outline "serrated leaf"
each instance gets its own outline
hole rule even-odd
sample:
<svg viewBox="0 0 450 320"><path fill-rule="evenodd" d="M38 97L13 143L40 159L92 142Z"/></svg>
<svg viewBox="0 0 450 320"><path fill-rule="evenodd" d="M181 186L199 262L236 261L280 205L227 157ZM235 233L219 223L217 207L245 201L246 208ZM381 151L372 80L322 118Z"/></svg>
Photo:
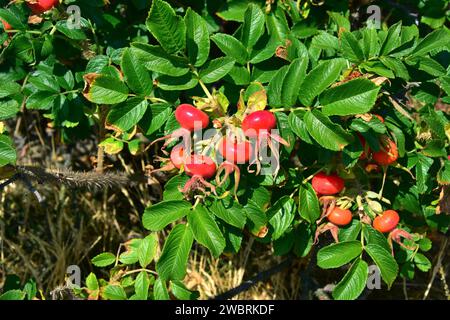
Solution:
<svg viewBox="0 0 450 320"><path fill-rule="evenodd" d="M122 55L121 66L123 72L125 77L125 80L128 85L134 92L147 96L151 93L153 87L153 83L149 73L145 67L139 60L135 52L132 48L126 48Z"/></svg>
<svg viewBox="0 0 450 320"><path fill-rule="evenodd" d="M142 268L146 268L151 262L155 256L158 247L158 243L157 238L155 234L150 234L141 241L139 246L137 250L137 254L140 265Z"/></svg>
<svg viewBox="0 0 450 320"><path fill-rule="evenodd" d="M117 285L107 285L104 289L102 294L105 299L112 300L126 300L127 296L124 289L121 286Z"/></svg>
<svg viewBox="0 0 450 320"><path fill-rule="evenodd" d="M93 258L92 259L91 261L95 266L100 267L105 267L115 263L116 258L114 254L107 252L106 252L98 255Z"/></svg>
<svg viewBox="0 0 450 320"><path fill-rule="evenodd" d="M424 55L436 49L441 47L450 45L450 33L448 29L440 29L434 31L430 33L424 38L419 42L412 52L412 55L418 56L420 55Z"/></svg>
<svg viewBox="0 0 450 320"><path fill-rule="evenodd" d="M361 114L369 112L375 104L380 87L376 85L370 80L360 78L362 79L355 79L338 86L326 90L319 98L320 102L323 106L322 111L325 115L339 115L343 116L350 115Z"/></svg>
<svg viewBox="0 0 450 320"><path fill-rule="evenodd" d="M334 59L325 61L321 63L309 72L306 76L300 88L299 93L299 98L303 105L307 106L311 106L315 98L321 93L329 86L339 77L342 70L346 65L345 59L337 58L339 59Z"/></svg>
<svg viewBox="0 0 450 320"><path fill-rule="evenodd" d="M174 10L167 2L160 0L153 0L146 23L147 28L158 41L165 51L171 54L183 50L186 44L186 26L184 20L176 14Z"/></svg>
<svg viewBox="0 0 450 320"><path fill-rule="evenodd" d="M245 212L240 204L235 202L234 200L226 201L225 199L221 200L215 200L209 208L209 211L225 222L242 230L246 222L246 218Z"/></svg>
<svg viewBox="0 0 450 320"><path fill-rule="evenodd" d="M244 46L248 48L252 48L257 42L264 32L264 28L265 18L264 14L260 7L253 3L250 3L244 15L244 21L242 27L242 37L241 39Z"/></svg>
<svg viewBox="0 0 450 320"><path fill-rule="evenodd" d="M107 122L108 126L112 127L116 130L120 132L125 132L129 130L135 126L141 120L145 113L148 106L147 100L137 97L126 100L125 102L124 102L113 107L108 114L107 118Z"/></svg>
<svg viewBox="0 0 450 320"><path fill-rule="evenodd" d="M400 45L400 43L401 21L396 23L389 28L386 36L380 50L380 56L386 55L388 54Z"/></svg>
<svg viewBox="0 0 450 320"><path fill-rule="evenodd" d="M172 76L181 76L187 74L189 71L189 67L186 61L178 57L171 55L167 54L161 47L157 46L150 45L143 43L136 42L131 44L131 50L133 54L148 70Z"/></svg>
<svg viewBox="0 0 450 320"><path fill-rule="evenodd" d="M179 224L173 228L166 240L160 257L156 265L156 269L160 277L165 280L182 280L186 274L187 263L189 255L193 242L193 237L191 229L184 224Z"/></svg>
<svg viewBox="0 0 450 320"><path fill-rule="evenodd" d="M291 225L294 219L296 210L296 206L292 198L285 196L280 199L271 207L267 211L267 215L269 219L269 224L273 227L272 240L276 240L282 236L288 229Z"/></svg>
<svg viewBox="0 0 450 320"><path fill-rule="evenodd" d="M170 297L167 288L166 282L160 278L158 278L155 282L153 289L154 299L157 300L170 300Z"/></svg>
<svg viewBox="0 0 450 320"><path fill-rule="evenodd" d="M184 19L186 26L186 45L189 59L190 63L197 67L203 65L207 61L209 54L210 48L210 44L208 28L207 24L203 18L193 10L190 8L188 8L185 15Z"/></svg>
<svg viewBox="0 0 450 320"><path fill-rule="evenodd" d="M193 234L196 241L208 248L214 257L218 257L223 251L226 245L225 239L219 228L217 224L214 220L211 213L202 205L197 205L195 209L191 211L188 215L188 222Z"/></svg>
<svg viewBox="0 0 450 320"><path fill-rule="evenodd" d="M317 196L311 184L307 183L300 186L299 189L299 210L300 216L306 220L310 223L314 223L320 216L321 213Z"/></svg>
<svg viewBox="0 0 450 320"><path fill-rule="evenodd" d="M341 242L329 245L319 250L317 254L317 262L318 266L324 269L337 268L348 263L362 253L362 246L360 241L347 241L345 242Z"/></svg>
<svg viewBox="0 0 450 320"><path fill-rule="evenodd" d="M147 208L144 212L142 219L143 224L146 229L153 231L158 231L163 229L169 224L185 216L191 207L191 205L189 202L182 200L172 200L170 201L166 201L160 202Z"/></svg>
<svg viewBox="0 0 450 320"><path fill-rule="evenodd" d="M439 171L437 175L437 180L440 185L450 185L450 160L448 160L444 162L444 164Z"/></svg>
<svg viewBox="0 0 450 320"><path fill-rule="evenodd" d="M354 137L348 133L339 125L334 123L327 117L324 114L317 110L313 110L307 112L304 117L304 121L307 129L309 133L313 139L325 148L335 151L340 151L344 149L344 147L351 143Z"/></svg>
<svg viewBox="0 0 450 320"><path fill-rule="evenodd" d="M150 279L146 271L141 271L136 278L134 286L137 299L142 300L147 300L150 284Z"/></svg>
<svg viewBox="0 0 450 320"><path fill-rule="evenodd" d="M235 64L235 60L231 58L227 57L222 57L220 58L214 59L207 62L201 70L199 75L201 79L204 83L211 83L215 82L219 80L229 73Z"/></svg>
<svg viewBox="0 0 450 320"><path fill-rule="evenodd" d="M345 275L343 279L338 283L334 289L332 294L334 299L339 300L353 300L359 297L366 285L368 277L368 266L366 262L360 259L358 259L353 263L351 267Z"/></svg>
<svg viewBox="0 0 450 320"><path fill-rule="evenodd" d="M292 106L296 103L300 88L306 75L306 70L308 66L308 59L304 58L295 58L292 62L287 70L285 77L284 76L281 91L281 102L284 107L288 107Z"/></svg>
<svg viewBox="0 0 450 320"><path fill-rule="evenodd" d="M357 62L363 61L365 57L362 49L354 33L350 32L344 32L341 36L341 44L344 57L345 57L352 61Z"/></svg>
<svg viewBox="0 0 450 320"><path fill-rule="evenodd" d="M115 104L120 103L124 101L128 98L128 89L124 83L115 77L103 75L93 74L93 77L91 79L88 74L84 77L89 84L87 91L84 92L84 96L90 101L94 103L101 104Z"/></svg>
<svg viewBox="0 0 450 320"><path fill-rule="evenodd" d="M234 59L241 64L245 64L247 61L248 53L246 49L242 43L234 37L230 35L222 33L217 33L211 36L211 40L215 43L224 54Z"/></svg>
<svg viewBox="0 0 450 320"><path fill-rule="evenodd" d="M97 278L95 274L91 272L86 279L86 285L89 290L94 291L99 289L99 286Z"/></svg>
<svg viewBox="0 0 450 320"><path fill-rule="evenodd" d="M389 251L382 247L376 244L369 243L365 246L365 250L376 264L380 270L382 278L390 288L392 284L397 276L398 271L398 267L397 263Z"/></svg>

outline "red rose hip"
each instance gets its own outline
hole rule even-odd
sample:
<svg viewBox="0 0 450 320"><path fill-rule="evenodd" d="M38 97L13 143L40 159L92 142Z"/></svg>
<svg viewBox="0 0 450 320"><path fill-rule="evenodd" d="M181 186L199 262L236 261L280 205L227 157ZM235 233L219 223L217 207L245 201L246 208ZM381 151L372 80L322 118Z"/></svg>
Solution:
<svg viewBox="0 0 450 320"><path fill-rule="evenodd" d="M185 170L187 175L192 176L200 176L205 179L210 179L215 175L216 171L216 165L214 161L210 157L202 155L194 154L187 158L185 165Z"/></svg>
<svg viewBox="0 0 450 320"><path fill-rule="evenodd" d="M393 163L397 160L399 155L397 146L394 141L388 138L387 138L383 141L382 141L380 150L372 153L372 157L374 161L381 165L389 165Z"/></svg>
<svg viewBox="0 0 450 320"><path fill-rule="evenodd" d="M175 111L175 117L181 126L181 127L190 131L194 131L194 129L203 129L207 127L209 123L209 118L207 114L193 106L189 104L180 104Z"/></svg>
<svg viewBox="0 0 450 320"><path fill-rule="evenodd" d="M382 215L378 216L374 219L373 224L374 229L375 229L382 233L387 233L393 231L397 226L399 222L400 218L397 212L393 210L387 210L382 213Z"/></svg>
<svg viewBox="0 0 450 320"><path fill-rule="evenodd" d="M246 141L239 142L235 141L228 137L224 137L219 141L218 150L224 159L232 163L242 164L248 162L251 156L252 152L252 146L250 142Z"/></svg>
<svg viewBox="0 0 450 320"><path fill-rule="evenodd" d="M269 132L271 130L276 128L276 118L272 112L264 110L260 110L262 111L257 111L250 114L245 117L242 123L242 129L247 136L252 137L257 137L261 131Z"/></svg>
<svg viewBox="0 0 450 320"><path fill-rule="evenodd" d="M327 216L327 219L332 223L338 226L344 226L349 224L352 220L352 215L351 211L347 209L343 209L339 207L335 207L331 213Z"/></svg>
<svg viewBox="0 0 450 320"><path fill-rule="evenodd" d="M344 188L344 180L336 174L327 175L323 172L320 172L313 177L312 182L312 186L316 193L323 195L333 195L341 192Z"/></svg>
<svg viewBox="0 0 450 320"><path fill-rule="evenodd" d="M34 3L27 2L27 4L34 14L40 14L50 10L58 4L59 4L59 0L39 0Z"/></svg>

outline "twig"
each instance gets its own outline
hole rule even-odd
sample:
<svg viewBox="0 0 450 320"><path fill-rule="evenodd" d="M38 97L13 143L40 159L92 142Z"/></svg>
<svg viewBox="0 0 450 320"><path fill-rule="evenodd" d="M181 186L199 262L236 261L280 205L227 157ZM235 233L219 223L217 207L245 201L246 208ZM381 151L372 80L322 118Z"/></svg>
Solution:
<svg viewBox="0 0 450 320"><path fill-rule="evenodd" d="M429 283L428 284L427 288L424 294L423 300L426 300L428 296L431 289L433 283L438 272L440 268L441 267L443 254L446 252L446 248L448 243L448 239L449 238L445 237L441 245L441 247L438 255L437 262L434 268L433 269L433 273Z"/></svg>

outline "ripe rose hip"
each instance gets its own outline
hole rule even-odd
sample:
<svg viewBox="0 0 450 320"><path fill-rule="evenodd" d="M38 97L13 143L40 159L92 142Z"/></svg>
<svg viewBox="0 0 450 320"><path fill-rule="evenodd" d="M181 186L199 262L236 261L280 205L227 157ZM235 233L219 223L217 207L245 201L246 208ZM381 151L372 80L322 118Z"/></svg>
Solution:
<svg viewBox="0 0 450 320"><path fill-rule="evenodd" d="M272 112L264 110L260 110L262 111L257 111L250 114L245 117L242 123L242 129L247 136L252 137L257 137L261 131L269 132L271 130L276 128L276 118Z"/></svg>
<svg viewBox="0 0 450 320"><path fill-rule="evenodd" d="M186 159L185 168L186 173L190 176L199 176L205 179L210 179L215 175L216 171L216 165L214 161L210 157L202 155L194 154Z"/></svg>
<svg viewBox="0 0 450 320"><path fill-rule="evenodd" d="M359 133L357 133L358 139L359 139L361 144L363 148L363 152L358 159L363 160L367 158L367 154L368 153L370 153L370 149L367 147L366 149L366 144L367 144L364 137ZM365 152L367 151L367 153Z"/></svg>
<svg viewBox="0 0 450 320"><path fill-rule="evenodd" d="M218 150L224 159L232 163L236 163L241 164L248 162L251 156L252 152L252 146L250 142L246 141L238 142L228 137L224 137L219 141Z"/></svg>
<svg viewBox="0 0 450 320"><path fill-rule="evenodd" d="M381 116L377 114L374 114L374 116L376 116L383 124L385 122L384 118Z"/></svg>
<svg viewBox="0 0 450 320"><path fill-rule="evenodd" d="M382 213L382 215L378 216L374 219L373 224L374 229L375 229L382 233L387 233L393 231L397 226L399 222L400 218L397 212L393 210L387 210Z"/></svg>
<svg viewBox="0 0 450 320"><path fill-rule="evenodd" d="M27 4L34 14L40 14L50 10L58 4L59 4L59 0L39 0L34 3L27 2Z"/></svg>
<svg viewBox="0 0 450 320"><path fill-rule="evenodd" d="M209 123L209 118L207 114L190 104L180 104L175 111L175 117L177 121L178 121L182 128L192 131L198 128L194 125L197 124L198 127L203 129L207 127Z"/></svg>
<svg viewBox="0 0 450 320"><path fill-rule="evenodd" d="M185 158L184 159L185 155L184 148L181 146L177 146L173 148L170 154L170 160L174 166L175 168L180 169L184 162Z"/></svg>
<svg viewBox="0 0 450 320"><path fill-rule="evenodd" d="M339 207L335 207L331 213L327 216L327 219L332 223L338 226L344 226L349 224L352 220L352 215L351 211L347 209L343 209Z"/></svg>
<svg viewBox="0 0 450 320"><path fill-rule="evenodd" d="M316 193L323 195L333 195L341 192L344 188L344 180L336 174L327 175L323 172L320 172L313 177L312 182L312 186Z"/></svg>
<svg viewBox="0 0 450 320"><path fill-rule="evenodd" d="M388 138L387 138L383 141L382 142L381 147L379 151L375 152L372 153L372 157L374 161L381 165L389 165L395 162L398 158L398 150L397 146L394 141Z"/></svg>

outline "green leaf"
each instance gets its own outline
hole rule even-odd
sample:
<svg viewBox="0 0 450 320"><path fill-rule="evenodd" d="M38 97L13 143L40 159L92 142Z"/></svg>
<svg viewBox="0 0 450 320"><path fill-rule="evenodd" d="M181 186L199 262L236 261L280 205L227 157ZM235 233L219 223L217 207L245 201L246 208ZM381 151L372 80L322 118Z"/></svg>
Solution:
<svg viewBox="0 0 450 320"><path fill-rule="evenodd" d="M51 92L47 91L37 91L29 96L27 99L26 104L27 109L45 110L49 110L50 109L54 106L56 102L55 101L59 99L60 94L58 93Z"/></svg>
<svg viewBox="0 0 450 320"><path fill-rule="evenodd" d="M209 54L210 49L210 45L209 34L207 24L203 18L193 10L190 8L188 8L185 15L184 19L186 26L186 45L189 59L190 63L197 67L203 65L207 61Z"/></svg>
<svg viewBox="0 0 450 320"><path fill-rule="evenodd" d="M360 259L358 259L353 263L351 267L345 275L343 279L338 283L334 289L332 294L334 299L339 300L353 300L359 297L359 296L363 291L366 285L368 277L368 266L366 262Z"/></svg>
<svg viewBox="0 0 450 320"><path fill-rule="evenodd" d="M241 64L245 64L247 61L248 53L246 49L242 43L238 40L232 36L227 34L222 33L218 33L211 36L211 40L215 43L224 54L234 59Z"/></svg>
<svg viewBox="0 0 450 320"><path fill-rule="evenodd" d="M280 68L277 71L270 81L268 86L267 89L267 94L270 106L275 107L281 107L283 104L281 98L282 100L282 95L283 83L287 73L289 69L289 66L284 66Z"/></svg>
<svg viewBox="0 0 450 320"><path fill-rule="evenodd" d="M317 262L318 266L324 269L337 268L341 266L346 264L358 256L362 253L362 246L360 241L347 241L333 244L320 249L317 255Z"/></svg>
<svg viewBox="0 0 450 320"><path fill-rule="evenodd" d="M2 87L0 89L0 98L3 98L20 93L21 89L21 87L18 83L14 82L8 82L6 83L2 83Z"/></svg>
<svg viewBox="0 0 450 320"><path fill-rule="evenodd" d="M412 52L414 56L424 55L436 49L440 48L444 46L450 46L450 33L448 29L440 29L434 31L430 33L424 38L419 42Z"/></svg>
<svg viewBox="0 0 450 320"><path fill-rule="evenodd" d="M173 177L165 184L163 194L163 199L164 201L173 200L182 200L184 199L184 195L179 191L179 188L184 186L185 184L189 179L190 178L185 175L177 175Z"/></svg>
<svg viewBox="0 0 450 320"><path fill-rule="evenodd" d="M388 28L388 31L380 50L380 56L383 56L388 54L400 45L400 40L401 40L400 36L401 28L401 21L400 21Z"/></svg>
<svg viewBox="0 0 450 320"><path fill-rule="evenodd" d="M327 13L330 17L337 25L337 26L345 31L350 31L351 29L351 27L349 19L337 12L333 12L327 11Z"/></svg>
<svg viewBox="0 0 450 320"><path fill-rule="evenodd" d="M341 85L326 90L319 98L321 105L323 105L322 112L326 115L339 115L343 116L350 115L361 114L369 112L375 104L380 87L375 84L371 81L367 79L360 78L349 81Z"/></svg>
<svg viewBox="0 0 450 320"><path fill-rule="evenodd" d="M424 255L420 253L416 253L414 257L414 262L417 268L423 272L427 272L431 269L432 265L429 259Z"/></svg>
<svg viewBox="0 0 450 320"><path fill-rule="evenodd" d="M133 98L129 99L124 102L113 107L108 114L107 118L107 122L108 126L112 127L118 131L125 132L129 130L135 126L141 119L144 115L148 106L148 101L138 97Z"/></svg>
<svg viewBox="0 0 450 320"><path fill-rule="evenodd" d="M181 76L187 74L189 71L189 67L187 61L175 56L167 54L161 47L157 46L150 45L143 43L135 42L131 44L131 50L133 54L148 70L163 74L166 74L172 76Z"/></svg>
<svg viewBox="0 0 450 320"><path fill-rule="evenodd" d="M4 8L0 8L0 18L7 22L15 29L20 30L24 30L27 28L27 24L25 23L23 18L21 15L19 10L14 10L12 6L8 9Z"/></svg>
<svg viewBox="0 0 450 320"><path fill-rule="evenodd" d="M444 162L444 164L439 171L437 175L437 180L440 185L450 185L450 161L448 160Z"/></svg>
<svg viewBox="0 0 450 320"><path fill-rule="evenodd" d="M20 111L20 107L18 102L14 100L10 100L10 101L3 102L5 101L0 101L1 106L0 113L0 121L8 119L13 117Z"/></svg>
<svg viewBox="0 0 450 320"><path fill-rule="evenodd" d="M406 80L409 80L409 74L407 69L403 62L400 59L392 57L386 56L382 56L384 57L380 57L380 60L383 64L394 72L396 76L402 78Z"/></svg>
<svg viewBox="0 0 450 320"><path fill-rule="evenodd" d="M418 193L422 194L426 193L429 187L430 176L429 173L431 167L434 161L433 159L425 156L419 153L417 154L418 160L416 166L416 184L418 188Z"/></svg>
<svg viewBox="0 0 450 320"><path fill-rule="evenodd" d="M85 97L90 101L94 103L101 104L116 104L125 101L128 97L129 90L124 83L115 77L103 75L97 75L90 84L89 90L85 93Z"/></svg>
<svg viewBox="0 0 450 320"><path fill-rule="evenodd" d="M120 254L119 259L120 262L127 265L133 264L138 262L139 260L138 254L138 250L141 245L142 240L144 239L135 238L130 240L125 243L126 251Z"/></svg>
<svg viewBox="0 0 450 320"><path fill-rule="evenodd" d="M108 300L126 300L127 298L124 288L118 285L107 285L104 289L103 293L103 297Z"/></svg>
<svg viewBox="0 0 450 320"><path fill-rule="evenodd" d="M283 106L288 107L292 106L296 103L298 96L300 88L306 75L306 70L308 66L308 59L302 58L295 58L292 62L287 70L285 77L284 77L281 89L281 102Z"/></svg>
<svg viewBox="0 0 450 320"><path fill-rule="evenodd" d="M307 256L313 247L314 239L313 240L314 233L310 224L303 222L294 230L294 244L293 251L297 257L303 257Z"/></svg>
<svg viewBox="0 0 450 320"><path fill-rule="evenodd" d="M95 274L91 272L86 279L86 286L89 290L94 291L99 289L99 284L97 278Z"/></svg>
<svg viewBox="0 0 450 320"><path fill-rule="evenodd" d="M302 140L310 144L314 144L307 130L307 128L302 118L303 118L304 112L296 111L294 111L289 114L288 122L289 120L289 125L292 131Z"/></svg>
<svg viewBox="0 0 450 320"><path fill-rule="evenodd" d="M145 67L139 60L135 50L131 48L126 48L123 53L121 63L121 67L125 77L125 80L129 87L135 92L146 96L150 95L153 87L153 83L149 73Z"/></svg>
<svg viewBox="0 0 450 320"><path fill-rule="evenodd" d="M85 33L83 30L83 28L89 27L89 23L86 19L82 18L80 20L80 27L75 28L68 24L69 19L65 20L61 20L57 22L55 26L57 30L69 38L75 40L84 40L87 38Z"/></svg>
<svg viewBox="0 0 450 320"><path fill-rule="evenodd" d="M215 82L219 80L229 73L235 64L235 60L231 58L227 57L223 57L208 61L205 65L204 68L200 70L200 76L201 80L205 83L211 83Z"/></svg>
<svg viewBox="0 0 450 320"><path fill-rule="evenodd" d="M345 57L352 61L357 62L363 61L365 59L363 51L358 41L358 40L352 32L344 32L341 36L341 44L344 57Z"/></svg>
<svg viewBox="0 0 450 320"><path fill-rule="evenodd" d="M365 250L373 260L376 264L380 270L382 278L390 288L392 284L397 276L398 271L398 267L397 263L389 251L382 247L376 244L369 243L365 248Z"/></svg>
<svg viewBox="0 0 450 320"><path fill-rule="evenodd" d="M335 59L329 60L321 63L309 72L306 76L300 87L299 94L300 101L306 106L311 106L315 98L321 93L329 86L339 77L342 70L346 65L346 60L339 58Z"/></svg>
<svg viewBox="0 0 450 320"><path fill-rule="evenodd" d="M293 199L288 196L285 196L280 199L271 207L267 211L267 215L269 219L269 224L273 227L272 240L276 240L282 236L288 229L291 225L295 217L296 207Z"/></svg>
<svg viewBox="0 0 450 320"><path fill-rule="evenodd" d="M146 268L151 262L154 258L156 254L158 247L158 242L157 238L155 234L150 234L141 241L139 246L137 250L137 254L140 265L142 268Z"/></svg>
<svg viewBox="0 0 450 320"><path fill-rule="evenodd" d="M154 297L155 300L170 300L170 297L167 288L166 282L160 278L158 278L155 282L153 289Z"/></svg>
<svg viewBox="0 0 450 320"><path fill-rule="evenodd" d="M253 3L250 3L246 11L245 10L244 21L242 27L242 35L241 39L244 46L248 48L252 48L257 42L259 38L263 35L264 31L265 17L263 12L260 7Z"/></svg>
<svg viewBox="0 0 450 320"><path fill-rule="evenodd" d="M167 53L173 53L184 50L186 43L186 26L184 20L176 14L174 10L167 2L160 0L153 0L146 23L147 28L158 41Z"/></svg>
<svg viewBox="0 0 450 320"><path fill-rule="evenodd" d="M107 252L106 252L98 255L93 258L92 259L91 261L95 266L100 267L105 267L115 263L116 258L114 254Z"/></svg>
<svg viewBox="0 0 450 320"><path fill-rule="evenodd" d="M188 214L188 222L193 234L195 239L201 244L207 247L210 251L214 257L218 257L223 251L226 245L225 239L219 228L217 224L213 218L211 213L202 205L197 205L193 211Z"/></svg>
<svg viewBox="0 0 450 320"><path fill-rule="evenodd" d="M340 241L350 241L357 240L362 228L361 226L361 222L357 219L353 219L351 223L348 225L339 229L339 232L338 237Z"/></svg>
<svg viewBox="0 0 450 320"><path fill-rule="evenodd" d="M185 216L191 208L191 204L189 202L182 200L174 200L172 201L166 201L160 202L149 207L145 211L142 218L142 221L145 228L152 231L159 231L165 228L169 224Z"/></svg>
<svg viewBox="0 0 450 320"><path fill-rule="evenodd" d="M224 199L220 200L215 200L209 208L210 213L211 212L219 218L227 223L240 229L244 228L246 221L246 217L245 212L240 204L232 200L227 201L228 200Z"/></svg>
<svg viewBox="0 0 450 320"><path fill-rule="evenodd" d="M12 145L12 141L9 137L4 135L0 135L0 167L9 164L15 164L17 157L16 151Z"/></svg>
<svg viewBox="0 0 450 320"><path fill-rule="evenodd" d="M20 300L24 300L25 298L26 293L20 290L10 290L0 295L0 301L7 301Z"/></svg>
<svg viewBox="0 0 450 320"><path fill-rule="evenodd" d="M157 80L157 84L160 89L170 91L187 90L193 88L198 84L198 79L193 76L194 75L190 73L180 77L174 77L165 75L161 75Z"/></svg>
<svg viewBox="0 0 450 320"><path fill-rule="evenodd" d="M199 293L196 291L192 291L187 289L183 282L179 281L171 281L171 290L173 294L177 299L182 300L195 300L199 298Z"/></svg>
<svg viewBox="0 0 450 320"><path fill-rule="evenodd" d="M135 288L135 292L138 300L146 300L148 299L148 295L150 284L150 280L149 276L146 271L141 271L136 278L134 286Z"/></svg>
<svg viewBox="0 0 450 320"><path fill-rule="evenodd" d="M181 280L185 277L189 255L193 242L193 237L191 229L184 224L177 224L172 230L166 240L160 257L156 265L156 269L160 277L165 280Z"/></svg>
<svg viewBox="0 0 450 320"><path fill-rule="evenodd" d="M306 183L299 187L299 210L300 216L306 220L310 223L314 223L320 216L321 213L318 199L316 194L310 183Z"/></svg>
<svg viewBox="0 0 450 320"><path fill-rule="evenodd" d="M145 135L149 136L163 127L166 122L170 117L172 113L172 105L165 103L155 103L150 105L139 124L145 134Z"/></svg>
<svg viewBox="0 0 450 320"><path fill-rule="evenodd" d="M344 149L344 147L351 143L354 137L348 133L339 125L334 123L327 117L324 114L317 110L313 110L307 112L304 117L304 121L307 129L312 138L325 148L335 151L340 151Z"/></svg>

